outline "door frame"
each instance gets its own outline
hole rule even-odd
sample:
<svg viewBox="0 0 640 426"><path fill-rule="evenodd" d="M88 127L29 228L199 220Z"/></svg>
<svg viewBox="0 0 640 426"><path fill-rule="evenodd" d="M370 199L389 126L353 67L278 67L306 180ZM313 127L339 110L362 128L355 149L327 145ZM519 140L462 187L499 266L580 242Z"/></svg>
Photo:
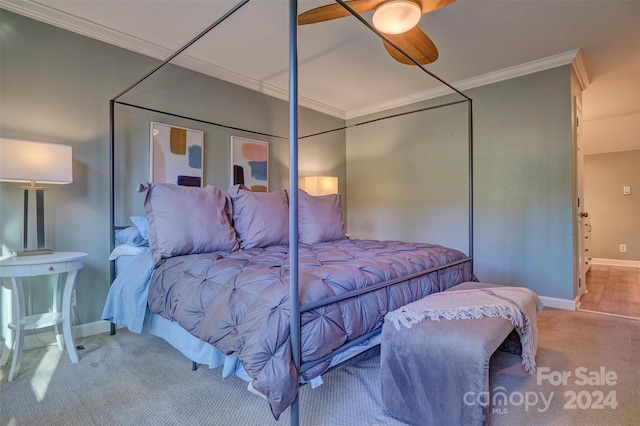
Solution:
<svg viewBox="0 0 640 426"><path fill-rule="evenodd" d="M585 242L586 220L588 213L585 208L584 185L584 156L582 126L582 104L577 95L574 99L574 128L576 151L575 149L576 161L576 202L577 236L578 240L576 257L578 273L578 279L576 293L578 298L587 292L586 275L588 271L587 264L587 254L585 250L586 246Z"/></svg>

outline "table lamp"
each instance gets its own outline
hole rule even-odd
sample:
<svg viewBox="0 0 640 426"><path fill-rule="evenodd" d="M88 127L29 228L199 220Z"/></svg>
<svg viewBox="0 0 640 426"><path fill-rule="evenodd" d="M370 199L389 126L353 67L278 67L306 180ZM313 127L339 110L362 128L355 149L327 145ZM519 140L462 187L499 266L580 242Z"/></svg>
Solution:
<svg viewBox="0 0 640 426"><path fill-rule="evenodd" d="M24 207L23 250L15 254L18 256L47 254L53 252L45 247L44 210L44 190L47 188L37 184L65 184L72 183L72 147L67 145L46 143L0 138L0 181L17 182L26 182L30 185L20 186L24 191ZM36 222L37 248L29 249L28 227L29 219L29 195L30 191L35 191L36 203Z"/></svg>
<svg viewBox="0 0 640 426"><path fill-rule="evenodd" d="M305 178L305 191L311 195L318 196L338 193L338 178L329 176L312 176Z"/></svg>

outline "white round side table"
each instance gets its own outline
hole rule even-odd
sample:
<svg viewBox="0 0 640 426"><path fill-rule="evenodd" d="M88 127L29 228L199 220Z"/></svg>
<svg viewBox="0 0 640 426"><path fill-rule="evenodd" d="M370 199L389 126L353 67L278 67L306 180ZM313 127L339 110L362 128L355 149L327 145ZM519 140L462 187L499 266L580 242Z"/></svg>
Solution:
<svg viewBox="0 0 640 426"><path fill-rule="evenodd" d="M0 276L3 286L11 291L11 320L0 358L0 366L5 366L12 348L14 353L8 379L10 383L17 375L24 346L25 330L31 330L54 325L58 345L61 350L66 346L72 364L78 362L78 355L73 340L71 318L72 297L77 273L84 265L84 259L88 254L79 252L55 252L51 254L16 257L16 256L0 261ZM58 282L54 289L53 300L53 312L31 315L26 317L22 278L43 275L58 275ZM58 293L65 275L61 307L59 312L58 305ZM60 334L60 324L63 330Z"/></svg>

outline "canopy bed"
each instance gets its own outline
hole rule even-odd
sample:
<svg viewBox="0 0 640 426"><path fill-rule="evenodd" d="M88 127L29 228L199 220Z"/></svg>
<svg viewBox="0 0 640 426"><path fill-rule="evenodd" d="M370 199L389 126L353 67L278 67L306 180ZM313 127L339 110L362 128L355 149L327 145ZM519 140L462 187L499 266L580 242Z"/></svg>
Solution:
<svg viewBox="0 0 640 426"><path fill-rule="evenodd" d="M145 194L145 217L135 217L145 223L135 228L116 222L116 106L146 110L154 110L119 99L249 2L243 0L174 54L110 101L111 151L110 219L111 233L121 244L112 239L112 284L103 317L121 325L139 333L143 328L165 339L192 360L214 366L224 365L225 374L235 373L249 381L250 389L266 398L276 419L290 405L292 424L299 424L298 388L301 383L317 384L322 374L354 355L377 345L386 313L433 292L443 291L459 283L473 280L473 234L472 99L424 68L392 40L373 27L342 0L336 2L411 63L464 99L376 119L372 121L458 104L467 104L469 176L468 253L434 244L349 239L344 233L338 196L313 197L298 189L298 141L348 127L302 136L298 135L298 109L297 0L289 1L289 189L257 195L238 185L225 192L211 186L199 188L143 183L139 190ZM149 248L131 249L127 235L147 228ZM251 228L252 221L245 218L268 213L271 233ZM217 218L215 227L194 228L191 224L201 223L203 214ZM215 126L229 127L221 123L192 119ZM193 119L169 112L159 111L168 116ZM166 219L182 215L181 223ZM247 129L238 129L251 134L265 134Z"/></svg>

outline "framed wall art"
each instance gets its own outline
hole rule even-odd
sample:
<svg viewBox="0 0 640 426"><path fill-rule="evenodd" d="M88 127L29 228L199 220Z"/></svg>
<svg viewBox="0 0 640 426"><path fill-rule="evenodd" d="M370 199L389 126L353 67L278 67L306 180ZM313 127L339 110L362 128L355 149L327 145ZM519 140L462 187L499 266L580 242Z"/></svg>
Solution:
<svg viewBox="0 0 640 426"><path fill-rule="evenodd" d="M231 185L242 184L253 192L268 192L269 162L269 149L268 142L259 141L241 137L231 136Z"/></svg>
<svg viewBox="0 0 640 426"><path fill-rule="evenodd" d="M204 132L155 122L150 122L150 128L151 152L150 159L151 182L162 183L171 183L186 186L203 186L203 152Z"/></svg>

